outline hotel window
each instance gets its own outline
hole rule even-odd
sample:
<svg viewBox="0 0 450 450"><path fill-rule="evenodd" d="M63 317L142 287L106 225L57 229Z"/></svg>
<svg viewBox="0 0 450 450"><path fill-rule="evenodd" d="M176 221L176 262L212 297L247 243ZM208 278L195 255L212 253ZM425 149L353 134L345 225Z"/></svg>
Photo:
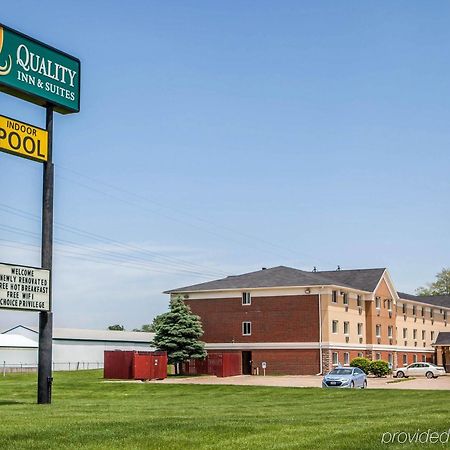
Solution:
<svg viewBox="0 0 450 450"><path fill-rule="evenodd" d="M423 318L424 314L424 309L425 308L421 307L421 315Z"/></svg>
<svg viewBox="0 0 450 450"><path fill-rule="evenodd" d="M404 302L402 305L402 313L405 314L406 314L406 305Z"/></svg>
<svg viewBox="0 0 450 450"><path fill-rule="evenodd" d="M337 291L333 290L332 293L332 303L337 303Z"/></svg>
<svg viewBox="0 0 450 450"><path fill-rule="evenodd" d="M432 343L434 340L435 332L433 331L431 331L431 339Z"/></svg>
<svg viewBox="0 0 450 450"><path fill-rule="evenodd" d="M346 321L344 323L344 334L347 335L349 334L349 323L350 322Z"/></svg>
<svg viewBox="0 0 450 450"><path fill-rule="evenodd" d="M433 318L433 315L434 313L432 308L430 308L430 318Z"/></svg>
<svg viewBox="0 0 450 450"><path fill-rule="evenodd" d="M422 340L425 340L426 338L426 334L425 330L422 330Z"/></svg>
<svg viewBox="0 0 450 450"><path fill-rule="evenodd" d="M362 336L363 332L363 325L362 323L358 323L357 326L358 335L361 336Z"/></svg>
<svg viewBox="0 0 450 450"><path fill-rule="evenodd" d="M426 362L426 355L422 355L422 362Z"/></svg>
<svg viewBox="0 0 450 450"><path fill-rule="evenodd" d="M403 328L403 338L406 339L407 337L407 328Z"/></svg>
<svg viewBox="0 0 450 450"><path fill-rule="evenodd" d="M350 354L348 352L344 352L344 365L349 365L350 363Z"/></svg>
<svg viewBox="0 0 450 450"><path fill-rule="evenodd" d="M358 352L358 357L361 358L363 357L363 353L362 352Z"/></svg>
<svg viewBox="0 0 450 450"><path fill-rule="evenodd" d="M362 306L362 302L361 295L357 295L357 306L360 307Z"/></svg>
<svg viewBox="0 0 450 450"><path fill-rule="evenodd" d="M243 292L242 295L242 305L251 305L251 293L249 292Z"/></svg>
<svg viewBox="0 0 450 450"><path fill-rule="evenodd" d="M405 354L403 354L403 365L406 366L407 364L407 355Z"/></svg>
<svg viewBox="0 0 450 450"><path fill-rule="evenodd" d="M376 297L375 299L375 303L376 309L380 309L381 307L381 301L380 297Z"/></svg>
<svg viewBox="0 0 450 450"><path fill-rule="evenodd" d="M388 311L392 311L392 300L388 299L387 302L388 307Z"/></svg>
<svg viewBox="0 0 450 450"><path fill-rule="evenodd" d="M381 337L381 325L377 324L376 327L376 337L379 337L377 338Z"/></svg>
<svg viewBox="0 0 450 450"><path fill-rule="evenodd" d="M376 353L376 360L381 360L381 353Z"/></svg>
<svg viewBox="0 0 450 450"><path fill-rule="evenodd" d="M348 305L349 304L348 297L348 293L344 293L343 296L343 303L344 305Z"/></svg>
<svg viewBox="0 0 450 450"><path fill-rule="evenodd" d="M444 320L447 320L447 312L448 311L444 310L443 315Z"/></svg>
<svg viewBox="0 0 450 450"><path fill-rule="evenodd" d="M332 355L332 364L334 365L338 365L339 363L338 354L337 352L333 352Z"/></svg>
<svg viewBox="0 0 450 450"><path fill-rule="evenodd" d="M417 310L416 305L413 305L412 311L414 316L416 316Z"/></svg>
<svg viewBox="0 0 450 450"><path fill-rule="evenodd" d="M388 362L389 366L391 366L392 368L393 362L393 357L392 353L389 353L388 356Z"/></svg>
<svg viewBox="0 0 450 450"><path fill-rule="evenodd" d="M417 363L418 360L417 355L418 354L414 354L413 357L413 363Z"/></svg>
<svg viewBox="0 0 450 450"><path fill-rule="evenodd" d="M251 322L245 321L247 322L242 322L242 334L245 336L247 336L251 335Z"/></svg>
<svg viewBox="0 0 450 450"><path fill-rule="evenodd" d="M393 326L388 326L388 337L391 338L393 337Z"/></svg>
<svg viewBox="0 0 450 450"><path fill-rule="evenodd" d="M413 339L417 339L417 329L413 329Z"/></svg>
<svg viewBox="0 0 450 450"><path fill-rule="evenodd" d="M338 322L337 320L333 320L332 323L332 333L338 333Z"/></svg>

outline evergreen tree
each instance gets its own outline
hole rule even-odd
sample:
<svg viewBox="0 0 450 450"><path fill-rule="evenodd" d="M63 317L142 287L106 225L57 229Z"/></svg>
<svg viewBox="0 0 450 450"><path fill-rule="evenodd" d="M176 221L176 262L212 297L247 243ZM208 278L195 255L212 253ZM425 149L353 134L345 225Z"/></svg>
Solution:
<svg viewBox="0 0 450 450"><path fill-rule="evenodd" d="M199 317L193 314L190 309L179 296L170 300L170 311L160 316L155 330L156 334L152 343L158 350L167 351L169 363L174 364L176 372L178 374L178 366L183 362L192 359L202 359L206 357L206 353L203 342L198 339L203 335L203 331Z"/></svg>

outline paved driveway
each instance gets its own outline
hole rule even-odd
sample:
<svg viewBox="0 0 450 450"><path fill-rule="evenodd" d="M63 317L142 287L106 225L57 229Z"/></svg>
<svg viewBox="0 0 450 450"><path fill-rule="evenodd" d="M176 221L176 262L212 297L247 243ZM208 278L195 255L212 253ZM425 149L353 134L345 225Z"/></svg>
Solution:
<svg viewBox="0 0 450 450"><path fill-rule="evenodd" d="M265 376L239 375L239 376L220 378L213 376L183 377L170 377L167 379L159 381L154 381L155 383L174 384L211 384L234 385L268 386L289 387L321 387L321 383L322 377L313 375L309 376ZM391 377L385 378L368 378L368 388L395 389L431 389L450 390L450 373L449 375L429 380L423 377L395 383L388 383L397 379Z"/></svg>

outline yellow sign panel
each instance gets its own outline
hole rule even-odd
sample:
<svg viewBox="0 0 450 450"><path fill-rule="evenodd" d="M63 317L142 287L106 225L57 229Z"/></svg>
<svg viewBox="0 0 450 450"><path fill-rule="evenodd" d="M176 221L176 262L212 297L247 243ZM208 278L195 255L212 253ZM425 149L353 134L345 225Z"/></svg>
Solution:
<svg viewBox="0 0 450 450"><path fill-rule="evenodd" d="M0 115L0 150L19 156L43 162L47 161L48 157L48 132L40 128L21 122Z"/></svg>

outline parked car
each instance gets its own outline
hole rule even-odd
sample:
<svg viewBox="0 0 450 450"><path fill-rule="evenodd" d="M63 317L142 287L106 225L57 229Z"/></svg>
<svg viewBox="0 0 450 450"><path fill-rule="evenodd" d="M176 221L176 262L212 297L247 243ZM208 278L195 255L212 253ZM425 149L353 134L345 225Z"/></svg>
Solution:
<svg viewBox="0 0 450 450"><path fill-rule="evenodd" d="M363 389L367 387L367 377L365 373L360 369L355 367L337 367L323 377L322 384L322 388L361 388Z"/></svg>
<svg viewBox="0 0 450 450"><path fill-rule="evenodd" d="M436 378L441 375L445 375L445 367L437 366L431 363L420 362L422 363L414 363L404 367L398 368L393 371L393 376L399 378L414 376L425 376L430 379L432 378Z"/></svg>

